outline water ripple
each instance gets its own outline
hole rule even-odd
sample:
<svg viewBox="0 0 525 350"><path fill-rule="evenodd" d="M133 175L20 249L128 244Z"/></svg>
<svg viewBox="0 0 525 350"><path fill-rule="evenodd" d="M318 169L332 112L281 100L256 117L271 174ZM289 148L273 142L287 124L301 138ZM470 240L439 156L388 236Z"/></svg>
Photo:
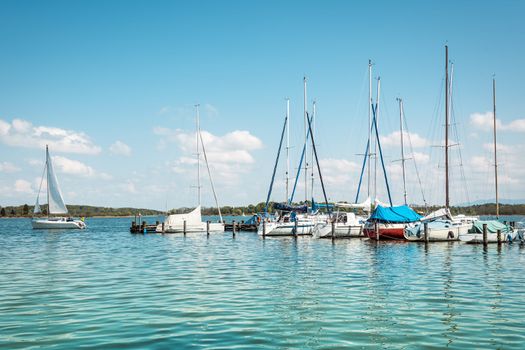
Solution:
<svg viewBox="0 0 525 350"><path fill-rule="evenodd" d="M132 235L128 233L129 219L89 219L89 230L63 233L31 230L29 220L0 220L0 296L0 348L134 348L263 349L286 348L324 349L351 347L367 349L468 348L492 348L521 349L525 343L525 305L523 296L525 249L517 244L484 248L457 243L411 244L395 242L374 242L362 239L336 241L311 239L273 238L262 239L253 233L239 233L234 238L228 233L207 236L157 235Z"/></svg>

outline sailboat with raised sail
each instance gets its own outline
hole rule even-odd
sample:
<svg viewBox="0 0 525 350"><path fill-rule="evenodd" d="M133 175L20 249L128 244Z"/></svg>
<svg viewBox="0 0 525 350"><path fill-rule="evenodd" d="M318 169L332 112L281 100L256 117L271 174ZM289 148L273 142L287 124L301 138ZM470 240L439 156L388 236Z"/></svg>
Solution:
<svg viewBox="0 0 525 350"><path fill-rule="evenodd" d="M224 224L210 170L204 143L201 132L200 127L199 105L197 103L196 108L196 141L197 173L198 206L189 213L168 215L162 224L157 225L156 232L161 233L217 233L224 232ZM211 186L219 216L219 222L208 223L202 221L201 206L201 194L200 171L200 151L201 147L204 158Z"/></svg>
<svg viewBox="0 0 525 350"><path fill-rule="evenodd" d="M59 187L57 178L53 168L52 161L49 152L48 146L46 144L46 161L34 209L34 216L32 220L32 225L33 229L84 229L87 227L83 220L74 219L70 217L53 215L67 215L68 211ZM46 197L47 195L47 217L41 217L37 216L42 213L39 201L44 178L46 178L47 186Z"/></svg>

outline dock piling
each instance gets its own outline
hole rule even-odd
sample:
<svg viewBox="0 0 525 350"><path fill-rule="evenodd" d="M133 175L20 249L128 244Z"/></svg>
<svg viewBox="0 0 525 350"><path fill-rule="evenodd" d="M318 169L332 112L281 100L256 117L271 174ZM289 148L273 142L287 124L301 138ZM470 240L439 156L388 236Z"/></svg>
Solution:
<svg viewBox="0 0 525 350"><path fill-rule="evenodd" d="M264 239L266 235L266 222L264 218L262 223L263 227L263 233L262 235Z"/></svg>
<svg viewBox="0 0 525 350"><path fill-rule="evenodd" d="M332 241L334 240L335 236L335 221L331 221L331 237Z"/></svg>
<svg viewBox="0 0 525 350"><path fill-rule="evenodd" d="M184 220L183 223L183 233L185 237L186 234L186 220Z"/></svg>
<svg viewBox="0 0 525 350"><path fill-rule="evenodd" d="M501 245L502 241L501 240L501 229L498 229L497 232L497 241L498 245Z"/></svg>
<svg viewBox="0 0 525 350"><path fill-rule="evenodd" d="M484 223L483 226L483 245L486 246L488 242L487 231L487 224Z"/></svg>
<svg viewBox="0 0 525 350"><path fill-rule="evenodd" d="M428 228L428 224L426 221L424 224L424 237L425 243L428 243L429 241Z"/></svg>
<svg viewBox="0 0 525 350"><path fill-rule="evenodd" d="M377 241L379 241L379 230L377 222L375 222L374 225L375 236Z"/></svg>
<svg viewBox="0 0 525 350"><path fill-rule="evenodd" d="M294 238L297 238L298 222L297 217L294 222L294 226L293 233Z"/></svg>
<svg viewBox="0 0 525 350"><path fill-rule="evenodd" d="M162 233L165 233L165 224L166 223L162 222Z"/></svg>
<svg viewBox="0 0 525 350"><path fill-rule="evenodd" d="M209 219L206 223L206 228L207 236L209 236L210 232L210 222Z"/></svg>
<svg viewBox="0 0 525 350"><path fill-rule="evenodd" d="M236 222L234 219L232 222L233 226L232 224L232 237L235 238L236 230Z"/></svg>

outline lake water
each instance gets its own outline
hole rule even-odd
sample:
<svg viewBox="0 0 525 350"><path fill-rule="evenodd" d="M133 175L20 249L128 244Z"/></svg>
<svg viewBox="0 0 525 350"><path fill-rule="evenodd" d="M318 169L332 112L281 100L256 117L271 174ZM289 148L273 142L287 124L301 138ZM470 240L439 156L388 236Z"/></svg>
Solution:
<svg viewBox="0 0 525 350"><path fill-rule="evenodd" d="M240 232L233 238L231 233L195 236L148 234L131 235L128 231L130 219L113 219L87 219L88 229L84 231L57 232L32 230L29 219L1 219L0 225L0 348L12 349L25 348L63 349L84 348L197 349L238 348L250 349L267 348L333 349L342 347L400 349L432 348L475 349L484 348L525 349L525 247L519 244L482 246L457 243L432 243L427 246L415 243L375 242L362 239L332 241L307 238L259 238L256 233Z"/></svg>

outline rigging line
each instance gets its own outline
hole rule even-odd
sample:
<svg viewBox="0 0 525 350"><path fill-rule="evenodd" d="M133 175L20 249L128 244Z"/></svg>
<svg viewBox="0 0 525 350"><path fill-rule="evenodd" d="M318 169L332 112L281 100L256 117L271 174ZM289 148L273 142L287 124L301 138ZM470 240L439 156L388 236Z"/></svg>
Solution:
<svg viewBox="0 0 525 350"><path fill-rule="evenodd" d="M370 140L368 140L367 143L366 149L363 158L363 163L360 176L358 187L355 199L355 203L357 204L358 202L359 196L363 178L364 173L366 164L367 161L369 148L370 144Z"/></svg>
<svg viewBox="0 0 525 350"><path fill-rule="evenodd" d="M426 209L428 208L428 205L425 196L422 184L421 179L417 165L413 148L412 144L409 130L406 118L406 116L403 120L405 127L406 132L410 148L410 152L411 152L414 164L415 170L423 201Z"/></svg>
<svg viewBox="0 0 525 350"><path fill-rule="evenodd" d="M387 175L383 157L381 144L380 141L379 136L376 119L376 111L378 106L376 102L376 106L372 106L373 118L373 124L375 131L377 143L381 161L381 163L383 170L385 182L389 199L390 205L393 206Z"/></svg>
<svg viewBox="0 0 525 350"><path fill-rule="evenodd" d="M319 177L321 183L323 194L327 208L330 218L331 216L331 210L329 204L328 206L328 201L323 180L320 167L317 153L314 138L314 136L312 132L311 120L307 111L306 117L307 115L308 124L311 137L313 152L315 156L315 159L317 166Z"/></svg>
<svg viewBox="0 0 525 350"><path fill-rule="evenodd" d="M294 196L297 186L301 171L302 163L304 159L305 155L306 147L306 142L303 146L303 150L302 151L300 160L299 165L298 169L297 167L297 172L295 180L294 185L290 199L289 198L288 202L290 205L293 201ZM307 129L307 136L306 141L308 141L310 133L309 129L308 131Z"/></svg>
<svg viewBox="0 0 525 350"><path fill-rule="evenodd" d="M465 195L467 203L470 203L470 197L469 193L468 182L466 181L465 170L462 157L461 147L458 147L458 151L460 172L461 181L463 184L463 188ZM451 104L450 102L451 110L451 114L453 125L453 129L454 135L456 139L456 142L459 142L460 137L458 132L456 115L454 101L451 95Z"/></svg>
<svg viewBox="0 0 525 350"><path fill-rule="evenodd" d="M206 164L207 170L209 177L212 190L216 204L218 210L220 222L222 223L223 221L220 207L218 201L218 200L214 186L213 180L211 174L209 165L205 148L202 136L200 127L199 126L198 133L198 137L200 138L204 159Z"/></svg>
<svg viewBox="0 0 525 350"><path fill-rule="evenodd" d="M265 205L265 213L269 212L268 211L268 206L274 182L278 164L281 150L282 146L288 118L286 115L282 131L278 150L273 171L272 177ZM295 186L294 189L295 191Z"/></svg>

